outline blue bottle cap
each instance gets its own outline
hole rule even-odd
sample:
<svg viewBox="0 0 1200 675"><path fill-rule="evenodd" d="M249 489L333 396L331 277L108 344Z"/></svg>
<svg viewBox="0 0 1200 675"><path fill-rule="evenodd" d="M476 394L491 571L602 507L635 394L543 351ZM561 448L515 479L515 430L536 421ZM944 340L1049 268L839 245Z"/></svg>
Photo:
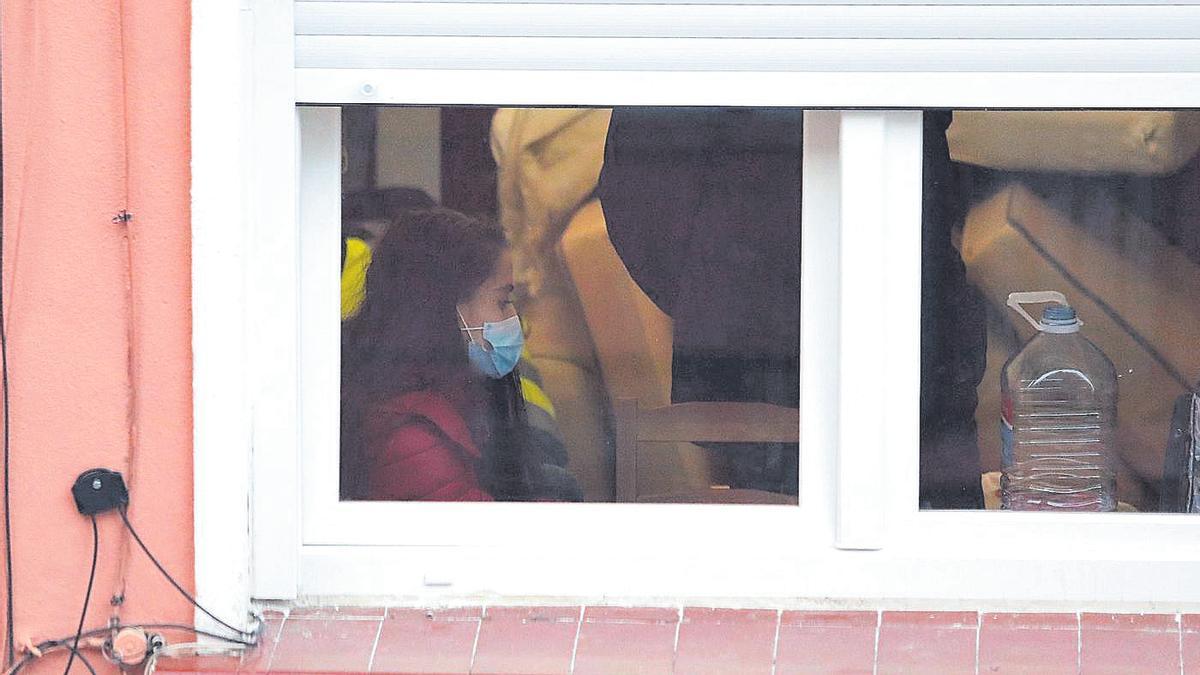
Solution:
<svg viewBox="0 0 1200 675"><path fill-rule="evenodd" d="M1041 320L1043 324L1050 325L1067 325L1075 323L1078 319L1074 308L1068 305L1058 304L1051 304L1044 308Z"/></svg>

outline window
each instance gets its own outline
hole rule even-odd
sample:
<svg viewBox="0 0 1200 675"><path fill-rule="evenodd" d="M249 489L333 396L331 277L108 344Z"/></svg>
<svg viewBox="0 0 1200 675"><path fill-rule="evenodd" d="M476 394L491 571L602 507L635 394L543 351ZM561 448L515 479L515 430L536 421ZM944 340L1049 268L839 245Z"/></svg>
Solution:
<svg viewBox="0 0 1200 675"><path fill-rule="evenodd" d="M1070 606L1084 601L1166 607L1200 600L1190 569L1200 553L1194 518L1172 515L977 513L920 509L920 435L923 110L1200 108L1195 9L1187 6L847 6L818 11L798 6L489 5L486 31L466 20L461 7L422 8L424 23L410 21L404 3L256 3L251 94L238 89L237 67L225 78L194 79L197 97L216 81L235 83L219 107L226 132L238 128L238 96L252 97L243 146L219 154L199 146L226 137L196 133L198 210L211 215L242 195L248 229L201 226L221 220L196 218L197 430L197 582L204 594L264 597L405 597L429 601L481 596L579 596L615 599L689 598L786 599L816 605L823 598L895 605ZM338 494L336 402L321 398L338 389L338 354L339 262L342 108L354 104L421 106L727 106L804 108L800 356L801 457L798 507L685 504L472 504L341 501ZM237 493L248 454L253 460L253 539L246 543ZM230 572L223 553L253 544L251 582ZM250 190L227 176L229 157L244 157ZM245 289L221 274L231 259L244 261ZM219 56L239 31L196 44ZM193 26L202 32L216 10L197 2ZM194 112L196 125L214 119Z"/></svg>
<svg viewBox="0 0 1200 675"><path fill-rule="evenodd" d="M338 317L342 299L339 281L346 269L339 260L342 214L353 222L363 202L348 192L344 201L341 188L354 173L353 140L358 132L342 124L362 111L345 114L346 107L305 106L298 109L302 166L299 187L300 253L301 355L304 378L301 406L303 457L300 467L303 499L300 520L303 549L322 558L340 547L363 546L400 553L410 547L499 547L520 557L535 549L551 558L572 551L607 547L617 541L644 551L679 552L706 545L716 531L734 546L725 555L734 556L739 542L762 541L772 529L795 528L802 520L799 510L785 506L796 501L796 478L788 485L782 472L773 477L779 487L774 490L698 483L702 495L678 498L655 495L653 480L677 489L678 473L643 472L632 481L635 490L651 485L645 499L691 503L647 504L630 510L605 504L549 503L472 504L459 502L343 499L339 483L338 355L340 339ZM477 196L491 191L470 185L459 171L446 180L446 167L471 165L463 159L465 152L478 152L484 139L478 120L464 121L476 109L454 108L381 107L376 110L375 128L382 129L398 117L410 123L395 126L410 137L403 145L408 148L437 148L417 165L395 165L397 175L419 176L426 193L439 191L442 202L456 189L460 199L476 199L475 204L486 204ZM800 112L782 111L786 116L772 127L766 141L752 148L768 147L770 161L791 163L790 180L800 181L799 129L790 125L800 120ZM390 588L428 591L441 586L425 579L445 576L445 571L432 571L417 557L411 575L393 574L384 583ZM790 228L781 228L783 237L798 237L799 189L787 194L786 207L771 207L790 215ZM548 273L570 275L570 246L593 247L594 219L579 242L564 241L564 268L540 268ZM614 471L609 468L592 474L611 482L591 488L602 495L589 501L614 501ZM800 304L794 277L789 298L783 297L781 315L794 321ZM603 283L588 292L611 295L638 291L626 272L615 292ZM589 205L592 187L577 188L583 218L599 216L598 205ZM475 125L471 151L454 148L468 133L450 136L445 129ZM564 400L553 400L554 407L577 405L572 388L579 379L568 370ZM376 185L374 194L390 199L410 198L413 193ZM379 575L327 578L338 583L378 583ZM781 111L733 111L740 122L747 117L780 117ZM791 416L789 434L796 436L796 398L792 398L789 414L786 399L778 406ZM381 157L392 145L376 146L376 178L391 159ZM606 118L609 110L578 109L562 114ZM419 125L423 120L427 130L440 125L442 139L420 138ZM524 316L532 344L539 328L535 311ZM602 136L592 130L588 153L603 153ZM602 263L620 272L620 258L612 251ZM419 170L430 166L435 153L443 169L435 174ZM542 330L580 328L563 322L543 324ZM777 141L780 126L796 139L788 145ZM751 503L732 507L693 502L740 501ZM639 312L657 311L649 299L632 300L643 303ZM530 115L531 109L509 109L504 114ZM781 394L796 397L795 379ZM786 257L800 254L798 245L780 252ZM590 275L603 281L615 274L602 271ZM551 541L565 550L554 553L545 550ZM595 398L603 404L616 397L602 393ZM798 266L780 265L784 278ZM456 586L473 582L453 574ZM782 348L794 350L794 331L790 348L784 334ZM619 213L611 201L604 215ZM486 177L489 171L477 170L464 173ZM473 580L483 570L472 570L466 577ZM425 206L435 197L418 197ZM495 171L507 169L502 161ZM754 499L742 498L752 490ZM635 160L646 156L634 151ZM347 222L353 228L363 224Z"/></svg>
<svg viewBox="0 0 1200 675"><path fill-rule="evenodd" d="M922 318L921 501L923 507L1088 511L1188 511L1196 465L1189 441L1193 395L1200 380L1200 302L1200 209L1194 192L1200 176L1200 114L1193 110L925 111Z"/></svg>
<svg viewBox="0 0 1200 675"><path fill-rule="evenodd" d="M340 492L342 500L795 503L798 487L800 205L802 110L778 108L523 108L343 106ZM784 442L752 442L772 432L772 421ZM672 430L695 438L663 443Z"/></svg>

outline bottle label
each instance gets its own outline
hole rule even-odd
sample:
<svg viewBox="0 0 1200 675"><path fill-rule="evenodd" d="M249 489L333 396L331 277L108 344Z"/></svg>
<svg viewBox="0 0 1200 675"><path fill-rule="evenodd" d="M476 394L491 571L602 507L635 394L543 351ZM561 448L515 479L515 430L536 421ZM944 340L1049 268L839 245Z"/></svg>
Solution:
<svg viewBox="0 0 1200 675"><path fill-rule="evenodd" d="M1011 398L1007 396L1003 396L1000 423L1000 433L1002 444L1002 468L1006 469L1014 464L1013 437L1013 404Z"/></svg>

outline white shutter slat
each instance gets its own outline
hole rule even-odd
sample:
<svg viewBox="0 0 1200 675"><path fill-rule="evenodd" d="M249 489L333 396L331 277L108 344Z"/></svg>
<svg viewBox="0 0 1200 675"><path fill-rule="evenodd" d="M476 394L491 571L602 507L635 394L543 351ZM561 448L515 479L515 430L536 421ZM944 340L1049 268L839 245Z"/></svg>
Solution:
<svg viewBox="0 0 1200 675"><path fill-rule="evenodd" d="M296 5L296 35L557 37L767 38L876 39L1184 39L1200 35L1200 6L1043 6L779 5L648 5L446 2L347 2L327 0Z"/></svg>
<svg viewBox="0 0 1200 675"><path fill-rule="evenodd" d="M351 36L297 36L296 41L296 65L300 68L404 69L613 70L706 71L905 72L1188 72L1200 70L1200 40L989 40L793 40L700 38L676 40L625 38L487 38Z"/></svg>

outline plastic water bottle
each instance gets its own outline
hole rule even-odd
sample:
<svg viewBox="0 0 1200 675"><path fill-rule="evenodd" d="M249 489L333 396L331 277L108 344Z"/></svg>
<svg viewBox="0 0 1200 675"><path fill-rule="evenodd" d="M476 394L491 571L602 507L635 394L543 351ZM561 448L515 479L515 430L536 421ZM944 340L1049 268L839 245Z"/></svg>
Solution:
<svg viewBox="0 0 1200 675"><path fill-rule="evenodd" d="M1113 363L1079 331L1082 323L1061 293L1054 292L1011 293L1006 303L1040 331L1004 367L1002 374L1002 467L1001 488L1003 509L1017 510L1113 511L1116 507L1114 460L1117 417L1117 379ZM1039 321L1035 321L1021 305L1048 302Z"/></svg>

